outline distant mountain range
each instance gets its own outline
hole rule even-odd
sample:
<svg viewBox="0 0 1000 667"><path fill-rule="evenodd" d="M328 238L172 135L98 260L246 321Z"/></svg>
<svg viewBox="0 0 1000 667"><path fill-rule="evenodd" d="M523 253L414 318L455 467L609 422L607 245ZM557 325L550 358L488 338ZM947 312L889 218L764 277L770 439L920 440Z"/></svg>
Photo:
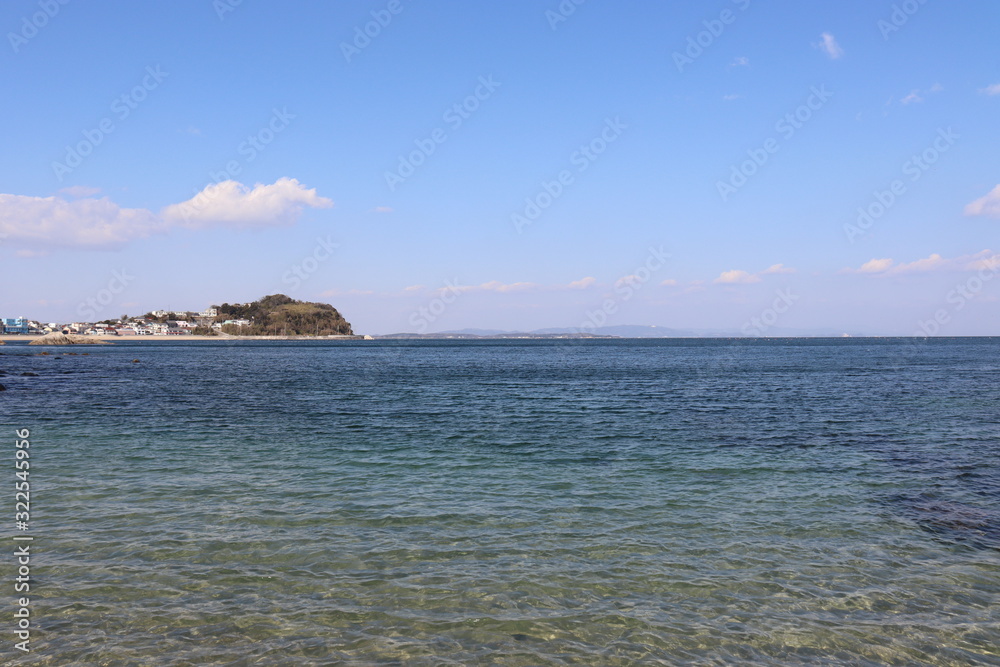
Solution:
<svg viewBox="0 0 1000 667"><path fill-rule="evenodd" d="M602 337L637 338L676 338L749 337L738 330L688 329L676 329L651 325L620 325L600 327L584 332L574 328L546 328L528 331L512 331L508 330L471 328L423 334L411 333L400 333L380 336L376 338L530 338L577 337L583 338ZM808 330L773 327L765 332L765 337L822 337L863 336L866 334L829 329Z"/></svg>

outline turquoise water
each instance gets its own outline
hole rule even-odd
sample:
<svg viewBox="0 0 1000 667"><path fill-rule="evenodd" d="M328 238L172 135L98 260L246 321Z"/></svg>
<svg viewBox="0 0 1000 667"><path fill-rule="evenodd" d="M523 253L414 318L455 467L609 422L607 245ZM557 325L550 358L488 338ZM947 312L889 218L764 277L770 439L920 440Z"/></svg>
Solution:
<svg viewBox="0 0 1000 667"><path fill-rule="evenodd" d="M277 665L329 664L454 665L803 664L1000 665L1000 339L904 340L754 340L690 340L546 342L139 343L83 348L0 347L2 421L13 458L13 429L32 430L33 652L22 664ZM14 558L0 562L10 581Z"/></svg>

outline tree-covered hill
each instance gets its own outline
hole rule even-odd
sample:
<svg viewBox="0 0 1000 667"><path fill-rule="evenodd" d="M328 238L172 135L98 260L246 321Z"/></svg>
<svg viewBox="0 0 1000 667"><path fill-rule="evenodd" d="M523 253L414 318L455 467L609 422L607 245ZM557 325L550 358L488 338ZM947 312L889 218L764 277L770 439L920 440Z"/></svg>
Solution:
<svg viewBox="0 0 1000 667"><path fill-rule="evenodd" d="M216 322L223 322L230 320L250 320L250 325L241 327L231 324L223 326L222 332L238 335L347 335L353 334L351 326L331 304L298 301L281 294L264 296L257 301L243 304L225 304L214 306L217 310Z"/></svg>

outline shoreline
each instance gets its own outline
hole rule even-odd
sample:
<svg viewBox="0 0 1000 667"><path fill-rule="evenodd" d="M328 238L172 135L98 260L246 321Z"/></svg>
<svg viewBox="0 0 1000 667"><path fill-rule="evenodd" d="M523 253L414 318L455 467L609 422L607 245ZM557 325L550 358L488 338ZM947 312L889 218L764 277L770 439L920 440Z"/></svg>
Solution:
<svg viewBox="0 0 1000 667"><path fill-rule="evenodd" d="M216 341L267 340L320 340L324 341L345 340L365 340L364 335L312 336L243 336L221 335L216 336L194 335L164 335L151 336L141 335L129 336L107 335L95 335L86 337L95 341L112 342L135 342L196 341ZM20 341L27 343L41 339L42 335L16 334L0 334L0 340L7 343ZM87 343L79 343L76 345L87 345Z"/></svg>

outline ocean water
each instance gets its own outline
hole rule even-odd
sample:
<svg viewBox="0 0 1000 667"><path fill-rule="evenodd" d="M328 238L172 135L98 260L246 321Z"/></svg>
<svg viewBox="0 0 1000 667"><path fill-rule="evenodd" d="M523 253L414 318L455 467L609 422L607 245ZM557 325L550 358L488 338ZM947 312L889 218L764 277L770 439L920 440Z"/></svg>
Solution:
<svg viewBox="0 0 1000 667"><path fill-rule="evenodd" d="M32 653L16 656L6 618L4 658L37 665L534 665L733 664L1000 665L1000 339L751 340L128 343L102 347L42 348L8 344L0 349L2 423L12 462L15 427L31 430ZM12 520L0 571L13 580ZM6 466L9 509L13 520L14 469Z"/></svg>

